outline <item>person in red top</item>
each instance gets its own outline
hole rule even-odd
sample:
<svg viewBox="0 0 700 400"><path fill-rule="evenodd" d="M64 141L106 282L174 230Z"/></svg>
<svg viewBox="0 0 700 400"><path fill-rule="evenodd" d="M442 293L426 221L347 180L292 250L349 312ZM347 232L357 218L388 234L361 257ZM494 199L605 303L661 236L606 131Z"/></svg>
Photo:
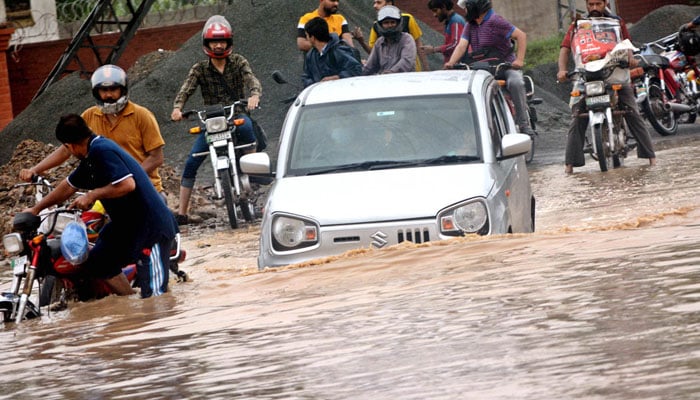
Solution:
<svg viewBox="0 0 700 400"><path fill-rule="evenodd" d="M466 23L465 19L453 9L453 0L430 0L427 5L435 17L441 22L445 24L444 35L444 44L440 46L423 46L423 50L428 54L439 53L443 53L444 63L448 62L459 42Z"/></svg>
<svg viewBox="0 0 700 400"><path fill-rule="evenodd" d="M624 117L631 132L637 142L637 158L649 158L649 164L653 166L656 162L655 154L649 133L639 113L633 90L631 85L623 85L623 89L619 91L619 98L623 105L630 112ZM565 173L569 174L573 173L573 168L585 165L585 159L583 150L585 133L588 126L587 119L575 117L583 111L584 103L580 101L572 106L572 119L567 136L567 142L565 154ZM608 0L586 0L587 12L587 17L599 18L603 17L614 18L620 21L620 31L623 40L631 37L622 19L609 13L608 8ZM570 26L560 45L560 49L557 78L559 82L567 81L568 62L572 54L571 47L571 39L574 33L575 21ZM633 68L637 65L636 61L630 53L629 65Z"/></svg>

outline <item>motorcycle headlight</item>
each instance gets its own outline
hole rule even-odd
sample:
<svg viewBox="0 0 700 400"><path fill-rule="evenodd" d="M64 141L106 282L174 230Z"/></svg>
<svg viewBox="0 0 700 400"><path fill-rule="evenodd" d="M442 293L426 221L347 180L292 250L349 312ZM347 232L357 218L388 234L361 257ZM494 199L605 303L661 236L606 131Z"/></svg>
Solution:
<svg viewBox="0 0 700 400"><path fill-rule="evenodd" d="M476 233L483 236L489 232L489 224L488 211L484 202L480 201L472 201L457 206L444 212L439 216L441 233L450 236L460 236L466 234Z"/></svg>
<svg viewBox="0 0 700 400"><path fill-rule="evenodd" d="M6 251L9 256L13 256L19 254L23 249L23 243L20 234L15 232L15 233L6 234L3 238L3 245Z"/></svg>
<svg viewBox="0 0 700 400"><path fill-rule="evenodd" d="M318 243L318 228L316 224L310 221L290 216L275 216L271 225L273 249L280 251L285 251L312 246Z"/></svg>
<svg viewBox="0 0 700 400"><path fill-rule="evenodd" d="M76 215L71 213L60 213L56 215L56 223L54 229L54 233L62 233L68 223L72 221L76 221Z"/></svg>
<svg viewBox="0 0 700 400"><path fill-rule="evenodd" d="M227 119L223 116L218 117L210 118L206 120L206 129L208 133L212 133L221 132L228 129Z"/></svg>
<svg viewBox="0 0 700 400"><path fill-rule="evenodd" d="M605 85L603 81L595 81L591 82L586 82L585 85L585 91L586 95L591 96L601 95L605 93Z"/></svg>

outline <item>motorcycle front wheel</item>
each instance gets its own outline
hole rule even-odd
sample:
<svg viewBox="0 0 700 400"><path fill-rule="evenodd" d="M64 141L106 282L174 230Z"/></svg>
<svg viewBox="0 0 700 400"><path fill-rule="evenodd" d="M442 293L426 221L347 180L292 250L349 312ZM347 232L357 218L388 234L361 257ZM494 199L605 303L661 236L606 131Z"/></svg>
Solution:
<svg viewBox="0 0 700 400"><path fill-rule="evenodd" d="M2 318L3 322L11 322L17 320L11 317L14 311L15 303L11 301L2 300L4 301L0 301L0 313L2 314ZM21 320L27 319L31 319L36 318L40 316L40 312L38 308L30 301L28 301L24 312L24 316Z"/></svg>
<svg viewBox="0 0 700 400"><path fill-rule="evenodd" d="M664 136L674 135L677 133L678 125L678 121L675 115L672 111L665 111L663 100L664 95L663 90L657 83L651 83L648 89L646 100L641 104L645 115L654 129L661 135ZM665 97L669 98L670 94L667 93Z"/></svg>
<svg viewBox="0 0 700 400"><path fill-rule="evenodd" d="M9 301L0 301L0 313L2 314L2 318L3 322L10 322L11 320L11 315L13 311L13 303Z"/></svg>
<svg viewBox="0 0 700 400"><path fill-rule="evenodd" d="M608 165L611 164L611 158L609 149L607 148L608 144L607 136L607 124L604 123L593 126L593 132L596 156L598 161L601 172L606 172L608 169Z"/></svg>
<svg viewBox="0 0 700 400"><path fill-rule="evenodd" d="M41 287L39 299L39 306L42 307L57 303L61 304L65 303L65 289L61 280L53 275L47 275L43 280Z"/></svg>
<svg viewBox="0 0 700 400"><path fill-rule="evenodd" d="M255 214L253 204L248 200L243 200L245 201L240 201L239 204L243 217L244 218L246 222L253 222Z"/></svg>
<svg viewBox="0 0 700 400"><path fill-rule="evenodd" d="M232 229L237 229L238 225L237 223L236 210L236 206L234 202L233 193L230 170L227 168L218 170L218 173L225 201L229 222Z"/></svg>

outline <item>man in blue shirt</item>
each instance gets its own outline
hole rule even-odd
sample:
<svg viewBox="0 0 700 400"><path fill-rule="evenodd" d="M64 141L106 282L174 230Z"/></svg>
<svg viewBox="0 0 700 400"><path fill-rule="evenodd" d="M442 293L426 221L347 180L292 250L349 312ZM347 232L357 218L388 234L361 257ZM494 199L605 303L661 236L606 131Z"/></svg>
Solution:
<svg viewBox="0 0 700 400"><path fill-rule="evenodd" d="M56 128L56 137L80 162L77 168L50 193L28 211L37 214L43 209L67 200L80 189L85 192L73 200L69 206L87 210L99 199L111 219L102 230L82 269L96 278L103 279L116 295L129 295L133 292L122 270L123 265L137 262L137 273L142 297L157 296L167 291L169 273L168 269L170 246L177 231L175 219L151 183L148 176L137 161L111 140L94 134L78 114L69 114L62 117Z"/></svg>
<svg viewBox="0 0 700 400"><path fill-rule="evenodd" d="M343 44L335 33L329 33L328 23L322 18L317 17L307 22L304 28L308 39L312 47L307 53L305 57L304 71L302 75L302 79L304 87L310 86L311 84L322 81L333 80L362 75L362 65L353 55L351 48L347 45Z"/></svg>

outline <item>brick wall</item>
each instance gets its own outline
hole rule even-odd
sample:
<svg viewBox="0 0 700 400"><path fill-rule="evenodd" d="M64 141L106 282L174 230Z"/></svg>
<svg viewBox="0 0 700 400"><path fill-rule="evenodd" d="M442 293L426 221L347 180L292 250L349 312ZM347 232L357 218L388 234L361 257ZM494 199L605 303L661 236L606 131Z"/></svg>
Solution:
<svg viewBox="0 0 700 400"><path fill-rule="evenodd" d="M13 116L18 114L27 107L63 53L69 46L71 40L58 40L48 42L28 44L20 47L18 51L10 53L11 49L2 53L3 61L8 58L7 68L0 64L0 82L3 71L7 71L11 85L11 107L5 107L4 102L0 110L11 110L10 121ZM131 40L122 54L117 64L126 70L132 65L143 55L160 49L169 50L176 50L191 37L202 29L204 22L199 22L154 28L139 29ZM96 59L91 49L84 48L79 50L78 54L81 61L88 70L93 70L98 67ZM101 35L92 37L95 44L115 44L119 35ZM78 70L78 64L72 63L68 67L73 70Z"/></svg>
<svg viewBox="0 0 700 400"><path fill-rule="evenodd" d="M618 13L627 23L634 23L653 10L661 7L667 5L677 4L686 5L690 4L689 0L616 0L616 4Z"/></svg>
<svg viewBox="0 0 700 400"><path fill-rule="evenodd" d="M7 57L5 51L8 47L10 38L14 31L15 30L11 28L0 29L0 56L0 131L13 119L12 108L12 100L10 86L10 81L7 69Z"/></svg>

